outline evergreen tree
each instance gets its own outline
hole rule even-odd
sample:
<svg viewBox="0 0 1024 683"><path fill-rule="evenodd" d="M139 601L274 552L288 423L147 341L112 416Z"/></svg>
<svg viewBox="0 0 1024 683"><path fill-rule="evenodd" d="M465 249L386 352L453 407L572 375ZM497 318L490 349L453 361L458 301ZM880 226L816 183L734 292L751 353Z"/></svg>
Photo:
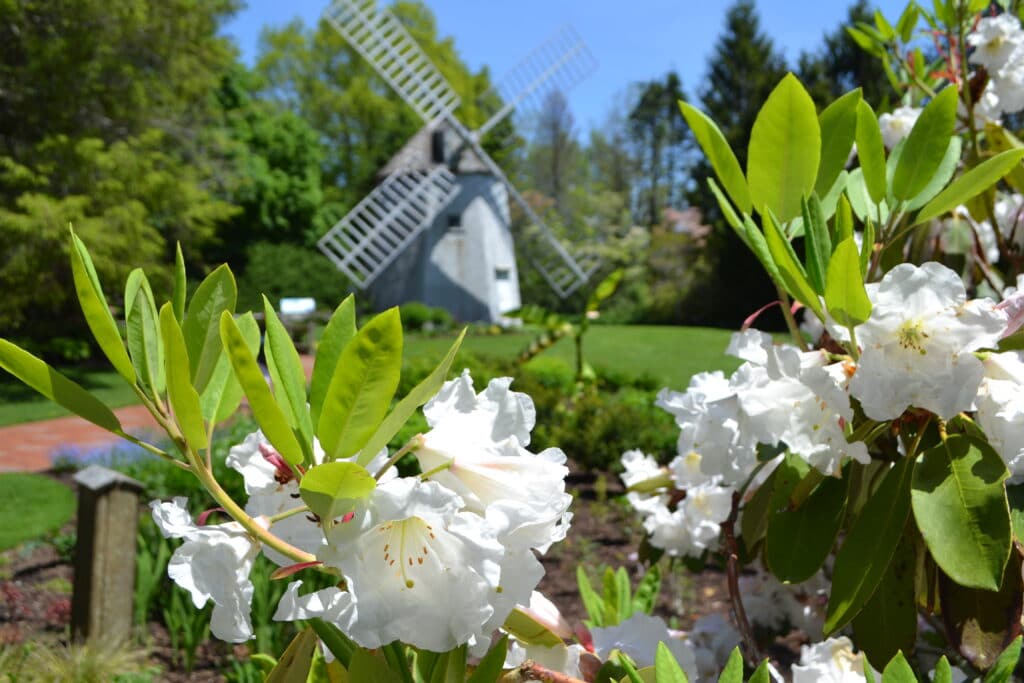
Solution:
<svg viewBox="0 0 1024 683"><path fill-rule="evenodd" d="M708 74L699 94L702 108L718 125L745 169L750 132L757 114L769 94L786 72L785 61L777 52L770 38L761 31L753 0L740 0L727 11L724 30L709 61ZM703 256L716 275L687 292L686 321L735 327L757 308L776 298L775 290L757 260L722 218L715 199L708 188L707 179L714 175L710 165L702 158L692 171L693 188L687 198L704 213L704 221L715 227ZM778 319L760 321L772 325L782 322Z"/></svg>
<svg viewBox="0 0 1024 683"><path fill-rule="evenodd" d="M682 83L677 73L671 70L662 81L654 80L641 85L638 100L629 114L628 125L638 165L637 182L637 221L650 227L661 223L663 209L674 205L680 198L682 164L688 132L685 122L679 112L678 102L683 98Z"/></svg>

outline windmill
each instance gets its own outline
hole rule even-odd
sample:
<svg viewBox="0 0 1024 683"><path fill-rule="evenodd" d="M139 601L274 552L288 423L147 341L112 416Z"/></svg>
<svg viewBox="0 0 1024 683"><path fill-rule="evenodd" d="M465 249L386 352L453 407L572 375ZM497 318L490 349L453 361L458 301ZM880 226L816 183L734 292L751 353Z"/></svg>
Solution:
<svg viewBox="0 0 1024 683"><path fill-rule="evenodd" d="M585 283L599 265L598 256L574 253L553 234L480 144L481 137L514 111L537 106L551 91L569 89L597 67L593 57L572 29L566 27L524 59L494 88L504 105L481 127L471 131L453 114L461 100L394 15L377 6L376 0L335 0L323 16L426 123L382 169L380 184L320 239L318 246L357 288L369 290L377 306L390 306L413 300L449 309L459 320L493 320L521 305L509 207L510 199L519 206L531 227L519 235L531 262L558 296L565 298Z"/></svg>

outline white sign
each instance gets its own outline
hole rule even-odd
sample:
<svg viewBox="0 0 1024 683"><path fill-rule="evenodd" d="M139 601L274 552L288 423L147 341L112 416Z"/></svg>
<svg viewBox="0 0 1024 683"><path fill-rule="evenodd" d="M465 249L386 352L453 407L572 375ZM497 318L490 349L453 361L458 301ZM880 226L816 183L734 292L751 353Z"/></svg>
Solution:
<svg viewBox="0 0 1024 683"><path fill-rule="evenodd" d="M303 297L299 298L281 298L279 305L280 314L287 316L302 316L312 314L316 308L315 300L310 297Z"/></svg>

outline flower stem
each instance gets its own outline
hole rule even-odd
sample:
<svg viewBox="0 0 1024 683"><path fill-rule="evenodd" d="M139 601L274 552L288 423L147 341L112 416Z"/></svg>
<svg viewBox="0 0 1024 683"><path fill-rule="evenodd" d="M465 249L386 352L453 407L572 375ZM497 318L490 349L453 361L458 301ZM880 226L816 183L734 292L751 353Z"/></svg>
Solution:
<svg viewBox="0 0 1024 683"><path fill-rule="evenodd" d="M531 681L541 681L547 683L586 683L580 679L575 678L559 672L553 671L529 659L518 668L517 673L521 676L520 680Z"/></svg>
<svg viewBox="0 0 1024 683"><path fill-rule="evenodd" d="M775 283L783 315L794 343L801 351L806 351L807 347L804 339L794 318L791 308L791 303L787 293L778 283Z"/></svg>
<svg viewBox="0 0 1024 683"><path fill-rule="evenodd" d="M747 661L751 666L755 666L761 659L753 632L744 607L738 581L739 577L739 553L734 527L738 514L740 499L739 493L734 491L730 515L722 525L727 563L727 571L728 585L733 613L742 637Z"/></svg>
<svg viewBox="0 0 1024 683"><path fill-rule="evenodd" d="M268 519L271 524L281 521L297 514L310 511L307 505L303 505L282 512L272 516Z"/></svg>
<svg viewBox="0 0 1024 683"><path fill-rule="evenodd" d="M376 474L374 478L378 480L393 466L403 457L408 453L413 451L421 445L422 435L418 434L413 437L401 448L393 455L389 459L380 469Z"/></svg>

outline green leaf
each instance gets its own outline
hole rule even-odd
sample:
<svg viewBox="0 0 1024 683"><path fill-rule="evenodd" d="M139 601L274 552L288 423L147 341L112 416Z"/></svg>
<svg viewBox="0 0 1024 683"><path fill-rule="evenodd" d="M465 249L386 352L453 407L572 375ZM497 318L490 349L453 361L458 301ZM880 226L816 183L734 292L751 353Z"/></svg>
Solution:
<svg viewBox="0 0 1024 683"><path fill-rule="evenodd" d="M834 226L835 228L832 233L832 239L833 243L837 244L842 241L853 236L853 222L852 213L849 201L844 194L839 200L835 217Z"/></svg>
<svg viewBox="0 0 1024 683"><path fill-rule="evenodd" d="M590 619L584 622L589 628L598 627L602 627L609 625L605 618L604 600L595 591L582 565L577 565L576 574L579 594Z"/></svg>
<svg viewBox="0 0 1024 683"><path fill-rule="evenodd" d="M921 209L914 219L913 225L920 224L942 215L986 190L1013 169L1017 167L1024 158L1024 148L1002 152L971 169L955 180Z"/></svg>
<svg viewBox="0 0 1024 683"><path fill-rule="evenodd" d="M865 223L862 238L862 245L860 253L860 266L862 279L866 277L871 258L874 252L874 248L876 235L874 222L870 219Z"/></svg>
<svg viewBox="0 0 1024 683"><path fill-rule="evenodd" d="M313 657L317 644L317 637L312 628L307 627L297 634L283 654L274 668L266 678L264 683L306 683L312 663ZM169 313L173 317L173 307Z"/></svg>
<svg viewBox="0 0 1024 683"><path fill-rule="evenodd" d="M732 227L743 242L750 247L742 222L729 201L724 195L718 185L710 176L707 180L709 188L715 197L721 211L728 224Z"/></svg>
<svg viewBox="0 0 1024 683"><path fill-rule="evenodd" d="M989 671L984 679L984 683L1005 683L1010 680L1017 665L1020 658L1022 643L1022 638L1019 634L1000 655L995 664Z"/></svg>
<svg viewBox="0 0 1024 683"><path fill-rule="evenodd" d="M310 388L310 412L313 425L318 424L324 398L342 351L356 334L356 323L355 304L353 296L349 294L334 311L322 334L317 346Z"/></svg>
<svg viewBox="0 0 1024 683"><path fill-rule="evenodd" d="M882 683L917 683L917 679L901 651L900 650L884 669L882 677Z"/></svg>
<svg viewBox="0 0 1024 683"><path fill-rule="evenodd" d="M744 221L743 226L747 244L758 259L769 275L776 282L782 284L782 277L773 259L764 234L753 222L749 216L744 216Z"/></svg>
<svg viewBox="0 0 1024 683"><path fill-rule="evenodd" d="M722 672L717 683L743 683L743 659L739 647L735 647L732 651Z"/></svg>
<svg viewBox="0 0 1024 683"><path fill-rule="evenodd" d="M342 665L347 668L354 653L360 647L351 640L336 626L319 618L314 618L307 622L327 648Z"/></svg>
<svg viewBox="0 0 1024 683"><path fill-rule="evenodd" d="M926 186L914 197L907 203L906 211L915 211L923 206L932 199L949 183L956 171L961 158L962 142L960 137L954 135L949 141L945 154L936 171Z"/></svg>
<svg viewBox="0 0 1024 683"><path fill-rule="evenodd" d="M402 359L402 331L398 308L393 308L375 317L360 330L344 349L336 366L325 398L316 432L329 460L353 456L369 441L384 419L399 381Z"/></svg>
<svg viewBox="0 0 1024 683"><path fill-rule="evenodd" d="M773 212L779 220L786 222L800 215L800 200L813 190L818 171L821 149L821 134L814 102L795 76L788 73L772 92L758 114L752 130L748 152L747 178L753 207L763 215L769 211Z"/></svg>
<svg viewBox="0 0 1024 683"><path fill-rule="evenodd" d="M613 295L620 283L625 272L623 268L618 268L611 273L598 284L588 301L585 310L589 312L597 311L603 302Z"/></svg>
<svg viewBox="0 0 1024 683"><path fill-rule="evenodd" d="M365 468L355 463L343 461L334 461L321 464L308 470L302 478L300 485L300 495L309 508L320 518L322 523L330 524L337 518L352 510L355 501L368 497L376 487L376 480Z"/></svg>
<svg viewBox="0 0 1024 683"><path fill-rule="evenodd" d="M892 467L877 490L868 500L847 534L846 539L836 556L833 573L832 590L829 596L824 633L831 634L851 621L870 599L888 567L897 547L910 511L911 459L902 457Z"/></svg>
<svg viewBox="0 0 1024 683"><path fill-rule="evenodd" d="M830 554L845 515L849 480L832 477L825 477L798 509L784 509L773 513L768 526L765 548L765 558L771 572L784 583L799 583L805 581L816 573Z"/></svg>
<svg viewBox="0 0 1024 683"><path fill-rule="evenodd" d="M848 327L858 325L866 321L871 314L872 306L866 292L861 265L861 257L853 238L848 238L837 245L829 264L825 292L825 302L830 315L840 324Z"/></svg>
<svg viewBox="0 0 1024 683"><path fill-rule="evenodd" d="M646 683L639 673L627 657L621 654L620 654L618 658L619 663L626 672L627 676L620 681L620 683Z"/></svg>
<svg viewBox="0 0 1024 683"><path fill-rule="evenodd" d="M163 355L163 346L159 328L158 317L155 301L147 278L142 270L137 268L130 273L126 285L125 302L127 346L140 383L151 391L150 396L155 397L162 394L166 385Z"/></svg>
<svg viewBox="0 0 1024 683"><path fill-rule="evenodd" d="M770 212L764 218L765 239L772 258L777 268L783 285L792 296L813 311L820 319L824 319L820 301L807 279L802 267L798 261L791 245L780 232Z"/></svg>
<svg viewBox="0 0 1024 683"><path fill-rule="evenodd" d="M361 683L395 683L395 678L383 656L374 654L370 651L360 648L352 653L348 671L351 681Z"/></svg>
<svg viewBox="0 0 1024 683"><path fill-rule="evenodd" d="M414 683L406 648L403 644L396 640L380 648L381 653L383 654L391 671L397 674L399 683ZM462 679L458 683L463 683Z"/></svg>
<svg viewBox="0 0 1024 683"><path fill-rule="evenodd" d="M896 31L892 26L885 18L881 11L876 9L874 15L875 24L880 34L886 41L890 41L896 39Z"/></svg>
<svg viewBox="0 0 1024 683"><path fill-rule="evenodd" d="M72 246L71 251L71 264L76 293L87 323L98 345L118 373L130 384L134 385L136 381L135 371L116 324L110 311L91 258L84 244L71 229Z"/></svg>
<svg viewBox="0 0 1024 683"><path fill-rule="evenodd" d="M186 288L187 284L185 266L180 242L176 242L176 248L175 265L172 294L172 302L174 314L179 323L182 324L185 316Z"/></svg>
<svg viewBox="0 0 1024 683"><path fill-rule="evenodd" d="M615 573L610 567L606 567L603 576L603 602L605 607L609 625L618 624L624 619L619 611L618 584L616 581Z"/></svg>
<svg viewBox="0 0 1024 683"><path fill-rule="evenodd" d="M218 361L206 387L200 395L200 403L203 417L208 423L219 424L233 415L241 402L243 395L243 390L236 377L227 351L223 347ZM259 350L260 342L260 330L252 313L248 312L235 320L251 354L255 357Z"/></svg>
<svg viewBox="0 0 1024 683"><path fill-rule="evenodd" d="M222 343L219 331L220 316L223 312L234 313L237 296L237 289L234 277L229 267L225 264L220 266L204 279L191 298L182 328L188 353L192 383L199 392L203 391L213 372L222 349Z"/></svg>
<svg viewBox="0 0 1024 683"><path fill-rule="evenodd" d="M734 204L744 213L752 213L752 205L746 179L733 151L718 127L708 116L681 100L679 105L683 115L720 181Z"/></svg>
<svg viewBox="0 0 1024 683"><path fill-rule="evenodd" d="M862 100L858 103L856 131L857 152L865 186L869 197L877 206L887 195L886 168L885 148L878 121L875 112L867 102Z"/></svg>
<svg viewBox="0 0 1024 683"><path fill-rule="evenodd" d="M832 251L831 241L820 203L816 195L812 195L808 200L801 199L801 205L805 234L805 260L808 277L817 294L823 294L825 290L825 283L826 273Z"/></svg>
<svg viewBox="0 0 1024 683"><path fill-rule="evenodd" d="M220 332L223 345L227 352L236 376L247 398L254 417L269 441L287 463L294 465L302 463L304 455L302 448L294 433L289 426L286 418L275 401L254 356L231 313L224 311L221 316L220 325Z"/></svg>
<svg viewBox="0 0 1024 683"><path fill-rule="evenodd" d="M854 212L861 221L872 220L885 222L889 216L889 207L885 199L876 204L870 197L866 186L862 168L857 168L851 171L847 178L846 195Z"/></svg>
<svg viewBox="0 0 1024 683"><path fill-rule="evenodd" d="M771 679L769 671L769 664L767 658L760 663L751 676L748 683L770 683Z"/></svg>
<svg viewBox="0 0 1024 683"><path fill-rule="evenodd" d="M924 452L918 459L914 469L912 491L913 512L922 535L934 559L947 575L961 585L994 591L999 589L1012 543L1008 505L1003 482L1009 474L1001 458L986 442L964 434L956 434Z"/></svg>
<svg viewBox="0 0 1024 683"><path fill-rule="evenodd" d="M551 647L564 644L561 638L545 625L539 622L532 616L517 606L510 613L503 624L503 628L523 644L538 645L546 647Z"/></svg>
<svg viewBox="0 0 1024 683"><path fill-rule="evenodd" d="M631 584L627 573L624 567L620 567L615 571L616 593L616 609L620 623L628 619L632 614L632 607Z"/></svg>
<svg viewBox="0 0 1024 683"><path fill-rule="evenodd" d="M367 463L391 441L417 409L437 394L447 378L451 367L464 339L467 329L465 327L451 346L439 365L404 397L394 407L362 448L358 460L363 464Z"/></svg>
<svg viewBox="0 0 1024 683"><path fill-rule="evenodd" d="M818 118L821 133L821 158L814 189L819 196L825 196L846 165L857 132L858 105L861 100L861 92L859 88L841 96L822 111Z"/></svg>
<svg viewBox="0 0 1024 683"><path fill-rule="evenodd" d="M744 505L741 520L741 537L748 551L752 552L760 540L764 538L767 531L770 516L769 512L774 490L778 468L777 467L760 486L751 498Z"/></svg>
<svg viewBox="0 0 1024 683"><path fill-rule="evenodd" d="M0 339L0 366L25 384L50 400L88 421L113 433L122 434L122 427L116 415L101 401L75 382L65 377L47 363L5 339Z"/></svg>
<svg viewBox="0 0 1024 683"><path fill-rule="evenodd" d="M942 655L936 664L933 679L933 683L952 683L952 671L948 661L945 655Z"/></svg>
<svg viewBox="0 0 1024 683"><path fill-rule="evenodd" d="M301 360L288 332L278 317L270 301L263 296L266 332L265 351L268 369L272 379L276 401L288 418L290 426L302 436L307 465L314 465L312 454L313 430L307 405L305 374Z"/></svg>
<svg viewBox="0 0 1024 683"><path fill-rule="evenodd" d="M659 642L655 654L655 676L658 683L688 683L689 680L684 671L664 642Z"/></svg>
<svg viewBox="0 0 1024 683"><path fill-rule="evenodd" d="M633 595L630 613L642 612L650 615L656 603L661 588L661 572L657 564L651 564L638 583Z"/></svg>
<svg viewBox="0 0 1024 683"><path fill-rule="evenodd" d="M854 630L858 647L876 668L881 668L901 650L912 651L916 645L917 633L917 612L915 600L915 576L917 561L914 541L904 536L874 594L853 621Z"/></svg>
<svg viewBox="0 0 1024 683"><path fill-rule="evenodd" d="M193 448L197 451L208 446L208 437L201 410L199 396L188 375L183 369L189 367L189 358L181 328L174 316L171 304L165 303L159 313L161 333L165 350L166 375L168 399L182 433Z"/></svg>
<svg viewBox="0 0 1024 683"><path fill-rule="evenodd" d="M903 43L908 43L912 39L913 31L916 26L918 19L918 9L916 5L912 3L906 6L897 22L895 29Z"/></svg>
<svg viewBox="0 0 1024 683"><path fill-rule="evenodd" d="M956 87L947 87L938 93L922 111L907 138L892 180L892 193L897 200L908 200L913 198L925 188L939 169L955 127L958 96Z"/></svg>
<svg viewBox="0 0 1024 683"><path fill-rule="evenodd" d="M503 635L490 649L481 660L466 683L491 683L499 679L503 670L503 666L507 652L508 635Z"/></svg>

